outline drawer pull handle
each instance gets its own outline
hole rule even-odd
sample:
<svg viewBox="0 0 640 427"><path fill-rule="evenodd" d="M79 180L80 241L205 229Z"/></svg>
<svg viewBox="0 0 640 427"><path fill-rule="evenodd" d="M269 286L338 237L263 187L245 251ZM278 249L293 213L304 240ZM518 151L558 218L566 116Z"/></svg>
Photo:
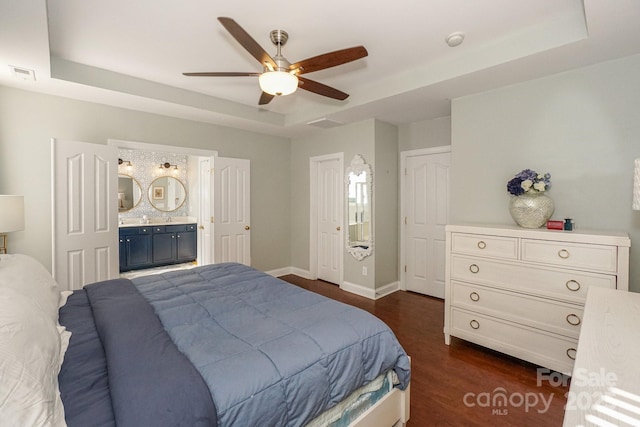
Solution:
<svg viewBox="0 0 640 427"><path fill-rule="evenodd" d="M479 329L480 326L478 321L474 320L471 320L470 323L471 328L474 329Z"/></svg>
<svg viewBox="0 0 640 427"><path fill-rule="evenodd" d="M568 348L566 352L567 358L568 356L571 360L575 360L577 352L578 351L574 348Z"/></svg>
<svg viewBox="0 0 640 427"><path fill-rule="evenodd" d="M486 244L484 241L480 241L477 243L477 247L480 249L485 249L487 245Z"/></svg>
<svg viewBox="0 0 640 427"><path fill-rule="evenodd" d="M577 315L572 313L566 316L566 318L567 322L571 325L575 326L580 325L581 321L580 317Z"/></svg>
<svg viewBox="0 0 640 427"><path fill-rule="evenodd" d="M566 287L571 291L575 291L573 292L580 290L580 283L575 280L570 280L566 282Z"/></svg>
<svg viewBox="0 0 640 427"><path fill-rule="evenodd" d="M471 300L475 302L479 301L480 297L478 293L476 292L471 292L469 296Z"/></svg>
<svg viewBox="0 0 640 427"><path fill-rule="evenodd" d="M558 251L558 255L560 258L565 259L569 258L570 254L566 249L562 249Z"/></svg>
<svg viewBox="0 0 640 427"><path fill-rule="evenodd" d="M471 264L469 268L470 272L474 273L475 274L479 272L479 266L476 264Z"/></svg>

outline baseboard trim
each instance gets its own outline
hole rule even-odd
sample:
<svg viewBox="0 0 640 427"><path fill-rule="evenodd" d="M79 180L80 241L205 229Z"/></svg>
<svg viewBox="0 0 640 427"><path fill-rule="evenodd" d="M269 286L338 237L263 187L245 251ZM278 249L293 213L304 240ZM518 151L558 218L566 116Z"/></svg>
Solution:
<svg viewBox="0 0 640 427"><path fill-rule="evenodd" d="M290 272L291 268L289 267L284 267L286 268L281 268L268 271L265 271L265 273L275 277L283 276L286 275L291 274Z"/></svg>
<svg viewBox="0 0 640 427"><path fill-rule="evenodd" d="M355 283L344 281L340 287L343 290L369 299L374 300L384 297L400 290L400 282L398 281L388 284L374 290ZM309 271L292 266L266 271L264 272L270 275L276 277L292 274L306 279L313 280Z"/></svg>
<svg viewBox="0 0 640 427"><path fill-rule="evenodd" d="M340 287L342 290L361 296L365 297L372 300L375 300L375 290L350 282L344 281Z"/></svg>
<svg viewBox="0 0 640 427"><path fill-rule="evenodd" d="M399 282L394 282L381 287L374 290L360 285L345 281L340 287L342 290L362 296L372 300L375 300L384 297L393 293L399 290Z"/></svg>
<svg viewBox="0 0 640 427"><path fill-rule="evenodd" d="M305 279L306 279L312 280L316 278L312 278L310 271L301 269L296 267L290 267L290 271L289 274L291 274L296 275Z"/></svg>
<svg viewBox="0 0 640 427"><path fill-rule="evenodd" d="M400 290L400 282L396 281L376 289L375 295L375 299L378 299L384 297L393 293Z"/></svg>
<svg viewBox="0 0 640 427"><path fill-rule="evenodd" d="M265 273L275 277L278 277L291 274L307 279L312 279L309 271L305 270L295 267L284 267L282 268L266 271Z"/></svg>

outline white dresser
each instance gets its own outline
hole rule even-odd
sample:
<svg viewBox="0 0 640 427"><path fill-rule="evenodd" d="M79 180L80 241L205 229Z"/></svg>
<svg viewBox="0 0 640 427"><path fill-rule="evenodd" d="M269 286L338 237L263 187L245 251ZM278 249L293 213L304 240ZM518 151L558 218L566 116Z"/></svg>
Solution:
<svg viewBox="0 0 640 427"><path fill-rule="evenodd" d="M628 234L578 230L569 232L543 229L526 229L514 226L474 225L446 225L445 317L444 330L446 344L450 344L450 337L454 336L566 374L571 374L575 357L587 290L591 287L628 290L629 251L630 241Z"/></svg>

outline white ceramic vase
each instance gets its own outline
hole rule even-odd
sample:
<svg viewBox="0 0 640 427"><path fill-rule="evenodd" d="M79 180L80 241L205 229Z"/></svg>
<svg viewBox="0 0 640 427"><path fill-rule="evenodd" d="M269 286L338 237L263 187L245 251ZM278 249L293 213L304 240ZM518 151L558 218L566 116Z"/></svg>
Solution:
<svg viewBox="0 0 640 427"><path fill-rule="evenodd" d="M519 196L513 196L510 201L509 210L512 217L519 226L526 228L539 228L546 224L553 213L555 208L553 200L542 192L533 191L535 192L527 192Z"/></svg>

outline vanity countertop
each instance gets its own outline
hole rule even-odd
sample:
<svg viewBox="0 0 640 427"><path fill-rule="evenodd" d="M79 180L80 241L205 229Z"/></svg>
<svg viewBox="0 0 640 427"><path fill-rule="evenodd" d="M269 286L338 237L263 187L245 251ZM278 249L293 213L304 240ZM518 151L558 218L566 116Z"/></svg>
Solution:
<svg viewBox="0 0 640 427"><path fill-rule="evenodd" d="M137 227L147 225L178 225L198 223L195 217L177 216L175 217L170 217L171 221L167 221L167 217L152 217L148 218L148 222L143 222L142 218L123 218L121 223L119 224L119 228L132 227Z"/></svg>

